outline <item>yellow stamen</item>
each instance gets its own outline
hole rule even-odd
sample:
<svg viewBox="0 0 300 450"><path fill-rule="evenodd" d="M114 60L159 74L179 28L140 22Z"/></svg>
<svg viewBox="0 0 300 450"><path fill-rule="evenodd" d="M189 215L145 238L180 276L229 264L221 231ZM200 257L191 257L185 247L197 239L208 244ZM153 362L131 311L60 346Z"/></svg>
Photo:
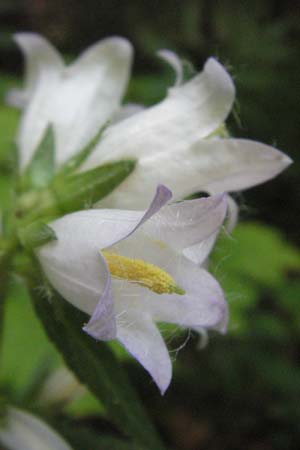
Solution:
<svg viewBox="0 0 300 450"><path fill-rule="evenodd" d="M175 293L179 295L184 295L185 291L177 285L172 277L167 272L156 266L141 259L128 258L124 256L105 251L101 251L107 263L110 272L112 276L121 279L125 279L139 284L149 289L158 294L170 294Z"/></svg>

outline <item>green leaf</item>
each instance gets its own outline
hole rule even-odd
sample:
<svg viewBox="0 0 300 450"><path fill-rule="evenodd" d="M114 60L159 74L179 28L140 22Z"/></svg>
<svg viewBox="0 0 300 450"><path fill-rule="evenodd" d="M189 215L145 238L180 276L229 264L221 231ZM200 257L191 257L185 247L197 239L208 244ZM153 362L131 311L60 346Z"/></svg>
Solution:
<svg viewBox="0 0 300 450"><path fill-rule="evenodd" d="M133 171L136 164L134 160L124 160L103 165L91 170L74 175L69 176L63 179L58 179L54 186L54 189L60 211L65 214L77 210L83 209L94 204L110 193L114 189Z"/></svg>
<svg viewBox="0 0 300 450"><path fill-rule="evenodd" d="M42 327L33 310L27 291L21 283L15 283L10 286L10 291L6 301L4 328L3 331L3 353L1 356L1 362L0 383L9 385L13 394L13 400L19 400L19 396L23 395L23 391L33 382L33 378L36 377L36 368L49 361L52 368L62 363L60 357L48 340Z"/></svg>
<svg viewBox="0 0 300 450"><path fill-rule="evenodd" d="M57 428L58 428L61 434L70 442L74 449L79 450L93 449L94 450L132 450L135 448L133 444L120 439L114 436L106 435L101 432L97 433L91 428L79 426L74 427L74 424L58 424Z"/></svg>
<svg viewBox="0 0 300 450"><path fill-rule="evenodd" d="M55 166L55 148L54 131L52 126L50 124L46 130L30 162L22 180L21 183L22 188L25 189L31 188L38 189L46 187L50 183L54 176Z"/></svg>
<svg viewBox="0 0 300 450"><path fill-rule="evenodd" d="M57 239L56 235L53 229L46 224L40 222L36 222L27 226L19 231L19 238L22 245L26 248L30 250Z"/></svg>
<svg viewBox="0 0 300 450"><path fill-rule="evenodd" d="M107 344L97 342L83 332L82 327L88 320L87 316L69 304L57 293L49 290L49 299L42 298L36 289L32 289L32 296L36 311L50 338L62 354L66 363L82 383L88 386L91 391L105 407L110 417L120 428L124 433L132 438L138 448L152 450L159 450L163 447L139 400L130 384L126 373Z"/></svg>
<svg viewBox="0 0 300 450"><path fill-rule="evenodd" d="M102 126L95 136L91 140L84 148L66 161L62 166L57 175L59 177L69 175L73 173L87 158L90 155L101 138L102 135L108 124L104 124L106 125Z"/></svg>
<svg viewBox="0 0 300 450"><path fill-rule="evenodd" d="M293 270L300 269L300 253L289 244L279 232L272 228L255 222L239 224L235 229L230 237L223 235L217 244L213 259L218 268L237 275L241 278L247 279L257 286L261 285L276 288L282 279L289 270Z"/></svg>
<svg viewBox="0 0 300 450"><path fill-rule="evenodd" d="M28 225L32 222L48 222L64 214L90 207L95 203L107 195L121 183L133 170L135 166L135 161L131 160L123 160L97 167L89 171L57 179L46 189L39 191L32 191L24 193L19 199L18 208L20 218L19 223L24 227Z"/></svg>
<svg viewBox="0 0 300 450"><path fill-rule="evenodd" d="M295 283L287 282L288 273L299 273L300 267L300 254L289 242L285 241L284 237L280 232L265 225L253 222L239 224L230 236L223 234L218 241L211 259L211 269L225 291L230 310L230 319L229 330L235 334L248 333L249 335L266 333L283 338L287 330L283 329L284 322L281 317L281 322L269 312L268 318L259 307L259 302L262 297L271 294L272 298L277 298L277 306L287 313L296 317L297 306L294 301L298 298ZM289 329L295 326L290 316L289 321Z"/></svg>

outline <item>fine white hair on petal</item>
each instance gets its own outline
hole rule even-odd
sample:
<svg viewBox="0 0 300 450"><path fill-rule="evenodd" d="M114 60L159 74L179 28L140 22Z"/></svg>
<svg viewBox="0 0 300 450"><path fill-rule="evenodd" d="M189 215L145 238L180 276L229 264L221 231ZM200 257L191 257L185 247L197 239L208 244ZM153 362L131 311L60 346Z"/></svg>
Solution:
<svg viewBox="0 0 300 450"><path fill-rule="evenodd" d="M171 197L171 192L164 186L158 186L154 197L148 209L144 212L112 210L86 210L67 215L51 223L51 227L57 236L57 240L49 243L37 249L36 253L45 273L53 287L67 300L75 306L91 316L90 322L83 329L97 339L108 340L114 338L116 333L115 326L114 308L112 294L110 287L110 274L105 260L100 250L111 246L131 235L157 212Z"/></svg>
<svg viewBox="0 0 300 450"><path fill-rule="evenodd" d="M155 322L170 322L186 328L203 328L224 330L225 315L227 319L227 307L223 292L218 283L208 272L196 265L182 254L185 248L204 240L218 231L225 216L227 204L226 195L222 195L183 202L176 205L165 205L171 198L171 191L160 184L150 205L146 211L111 210L86 210L67 215L50 224L57 236L57 241L46 244L37 250L37 255L51 283L69 302L92 316L83 330L96 339L105 340L117 338L127 349L149 372L163 393L169 385L171 377L171 361L163 339L156 326ZM139 278L116 277L109 270L104 254L101 250L108 251L132 260L138 259L157 268L158 273L167 274L166 286L170 277L181 291L165 289L159 295L146 287Z"/></svg>
<svg viewBox="0 0 300 450"><path fill-rule="evenodd" d="M50 427L40 419L29 413L13 407L9 407L6 416L1 424L0 431L0 442L9 450L72 450L69 444Z"/></svg>
<svg viewBox="0 0 300 450"><path fill-rule="evenodd" d="M184 201L165 206L146 223L144 228L149 234L166 243L172 248L180 249L181 250L203 242L213 234L219 230L224 220L227 209L227 195L223 194L214 196Z"/></svg>
<svg viewBox="0 0 300 450"><path fill-rule="evenodd" d="M181 60L176 53L170 50L166 49L162 49L157 52L158 56L169 64L170 64L173 69L174 69L176 77L175 82L175 86L179 86L182 84L183 80L183 64Z"/></svg>
<svg viewBox="0 0 300 450"><path fill-rule="evenodd" d="M218 236L219 230L218 230L207 238L200 242L184 249L183 252L184 256L196 264L207 267L207 259L211 251L214 246Z"/></svg>

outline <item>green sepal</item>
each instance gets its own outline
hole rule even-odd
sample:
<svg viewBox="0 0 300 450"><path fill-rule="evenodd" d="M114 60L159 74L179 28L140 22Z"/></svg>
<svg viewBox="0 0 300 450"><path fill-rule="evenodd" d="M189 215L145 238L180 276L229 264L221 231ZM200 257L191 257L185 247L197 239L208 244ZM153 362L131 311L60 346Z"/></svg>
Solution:
<svg viewBox="0 0 300 450"><path fill-rule="evenodd" d="M42 298L39 284L39 289L32 288L31 290L34 307L49 337L57 348L62 354L66 363L80 381L89 388L92 393L97 397L104 406L110 418L125 434L133 439L136 448L151 450L163 450L164 448L153 426L149 420L144 409L128 379L127 374L108 345L103 342L98 342L83 332L82 327L88 320L88 316L73 307L56 292L46 287L47 298Z"/></svg>
<svg viewBox="0 0 300 450"><path fill-rule="evenodd" d="M53 186L53 190L57 201L58 209L64 214L89 207L100 200L114 190L134 169L136 162L133 160L124 160L106 164L84 172L66 177L57 179Z"/></svg>
<svg viewBox="0 0 300 450"><path fill-rule="evenodd" d="M18 233L19 239L21 243L26 249L31 250L35 248L57 239L56 235L54 231L51 227L44 223L40 222L35 222L23 228L19 229Z"/></svg>
<svg viewBox="0 0 300 450"><path fill-rule="evenodd" d="M79 168L84 161L85 161L95 148L101 137L104 131L107 127L107 123L103 126L102 126L95 136L91 139L85 147L73 156L66 161L59 170L56 177L63 177L72 174L75 170Z"/></svg>
<svg viewBox="0 0 300 450"><path fill-rule="evenodd" d="M34 153L32 158L21 180L21 190L46 188L53 179L55 170L55 146L54 131L52 125L49 125L45 131L37 148Z"/></svg>

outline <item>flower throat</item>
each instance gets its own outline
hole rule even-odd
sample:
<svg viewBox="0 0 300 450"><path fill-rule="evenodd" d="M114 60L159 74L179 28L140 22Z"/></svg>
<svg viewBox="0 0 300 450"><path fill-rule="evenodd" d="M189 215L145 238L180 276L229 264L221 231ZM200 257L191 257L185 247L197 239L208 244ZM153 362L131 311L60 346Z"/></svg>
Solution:
<svg viewBox="0 0 300 450"><path fill-rule="evenodd" d="M173 294L184 295L185 291L177 285L174 279L164 270L156 266L141 259L135 259L105 251L101 252L105 259L110 272L113 277L130 281L137 283L145 287L158 294Z"/></svg>

